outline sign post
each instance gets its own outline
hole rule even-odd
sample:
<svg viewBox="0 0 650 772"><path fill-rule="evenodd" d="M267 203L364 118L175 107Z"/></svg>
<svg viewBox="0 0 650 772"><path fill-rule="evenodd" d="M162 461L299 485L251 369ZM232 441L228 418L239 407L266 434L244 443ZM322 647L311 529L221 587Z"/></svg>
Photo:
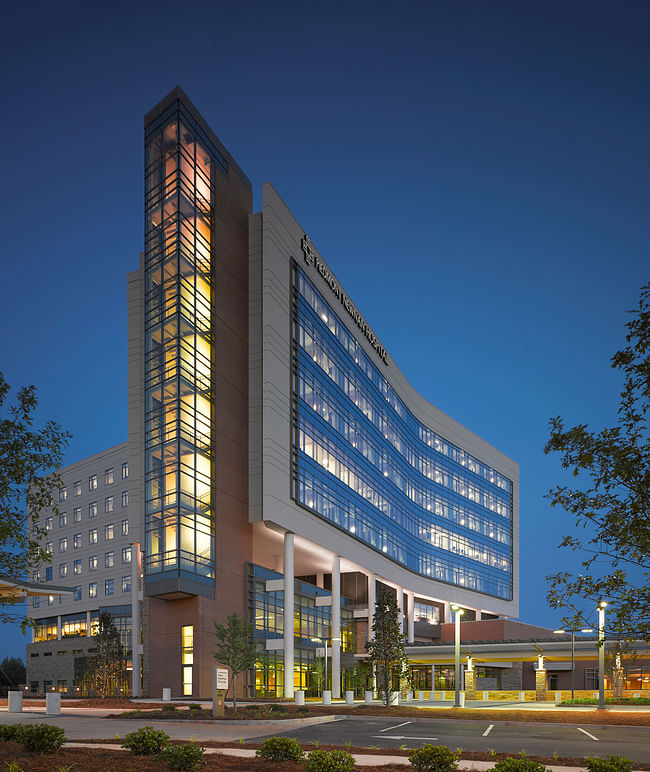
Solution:
<svg viewBox="0 0 650 772"><path fill-rule="evenodd" d="M221 668L215 666L213 672L213 718L225 718L225 699L228 687L228 670Z"/></svg>

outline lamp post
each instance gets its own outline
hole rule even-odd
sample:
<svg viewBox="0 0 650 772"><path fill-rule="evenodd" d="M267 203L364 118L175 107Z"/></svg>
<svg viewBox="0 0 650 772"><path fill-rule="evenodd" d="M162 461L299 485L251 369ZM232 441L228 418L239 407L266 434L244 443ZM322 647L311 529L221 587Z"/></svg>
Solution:
<svg viewBox="0 0 650 772"><path fill-rule="evenodd" d="M598 605L598 632L599 654L598 660L599 678L599 701L598 710L605 710L604 695L604 679L605 669L604 665L605 657L605 609L608 603L602 600Z"/></svg>
<svg viewBox="0 0 650 772"><path fill-rule="evenodd" d="M552 631L556 634L565 634L570 631L571 637L571 699L574 700L575 672L575 634L577 630L573 629L569 631L562 629ZM584 628L579 630L582 633L594 632L592 628Z"/></svg>
<svg viewBox="0 0 650 772"><path fill-rule="evenodd" d="M454 707L460 707L460 676L461 672L460 653L460 627L461 617L465 611L456 604L452 604L451 608L454 613L455 629L455 690Z"/></svg>

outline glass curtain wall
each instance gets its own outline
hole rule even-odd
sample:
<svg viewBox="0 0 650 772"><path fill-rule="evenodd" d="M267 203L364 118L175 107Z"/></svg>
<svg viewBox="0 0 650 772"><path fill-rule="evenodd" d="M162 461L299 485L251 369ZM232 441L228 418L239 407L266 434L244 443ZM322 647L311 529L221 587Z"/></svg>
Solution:
<svg viewBox="0 0 650 772"><path fill-rule="evenodd" d="M145 570L148 581L182 576L207 584L214 576L214 511L212 481L212 406L213 363L212 307L213 303L212 244L214 192L213 188L214 160L192 119L178 106L167 119L158 121L146 130L145 269L146 312L145 317L145 380L146 402L145 429L146 483L145 523L146 529Z"/></svg>

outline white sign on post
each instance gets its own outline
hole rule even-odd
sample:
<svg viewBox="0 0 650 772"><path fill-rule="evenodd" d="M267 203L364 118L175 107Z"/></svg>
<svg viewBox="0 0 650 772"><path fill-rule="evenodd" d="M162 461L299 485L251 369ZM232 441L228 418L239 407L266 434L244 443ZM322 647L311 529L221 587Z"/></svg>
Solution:
<svg viewBox="0 0 650 772"><path fill-rule="evenodd" d="M228 690L228 670L224 669L216 668L216 689L221 690Z"/></svg>

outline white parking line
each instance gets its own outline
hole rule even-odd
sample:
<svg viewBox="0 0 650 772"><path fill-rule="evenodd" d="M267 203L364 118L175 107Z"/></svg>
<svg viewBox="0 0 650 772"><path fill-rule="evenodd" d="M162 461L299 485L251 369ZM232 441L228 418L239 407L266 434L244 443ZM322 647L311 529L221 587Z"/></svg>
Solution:
<svg viewBox="0 0 650 772"><path fill-rule="evenodd" d="M596 737L587 731L579 727L577 727L578 731L580 731L595 741L599 741L599 738Z"/></svg>
<svg viewBox="0 0 650 772"><path fill-rule="evenodd" d="M412 723L412 721L408 721L402 723L395 726L388 727L378 731L383 732L398 728L406 725Z"/></svg>
<svg viewBox="0 0 650 772"><path fill-rule="evenodd" d="M492 730L494 725L492 724L490 725L489 725L485 731L484 731L482 736L484 737L488 736L491 731Z"/></svg>

